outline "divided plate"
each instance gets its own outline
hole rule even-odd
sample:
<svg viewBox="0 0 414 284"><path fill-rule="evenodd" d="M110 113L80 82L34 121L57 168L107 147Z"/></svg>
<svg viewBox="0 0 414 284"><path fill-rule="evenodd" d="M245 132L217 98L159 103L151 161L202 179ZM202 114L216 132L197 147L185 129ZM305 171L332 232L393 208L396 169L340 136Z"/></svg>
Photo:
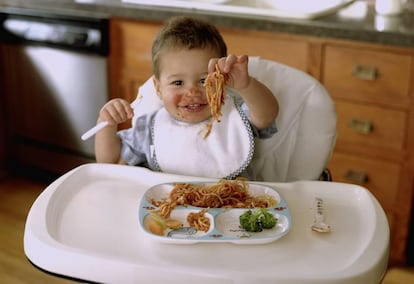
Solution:
<svg viewBox="0 0 414 284"><path fill-rule="evenodd" d="M276 240L288 233L291 226L291 218L289 209L287 204L283 197L273 188L263 185L249 183L248 193L253 196L264 195L271 195L276 201L275 205L266 209L277 218L277 222L274 228L270 229L264 229L260 232L248 232L240 227L239 216L248 210L256 211L259 208L210 208L204 216L210 218L210 229L206 232L197 230L189 225L186 220L187 216L190 212L200 212L203 208L191 206L177 206L171 211L170 219L179 220L183 224L182 228L174 230L166 228L163 235L154 234L145 228L144 223L145 218L150 215L150 211L159 209L151 203L151 200L160 201L164 199L169 200L169 195L171 191L176 183L162 183L148 189L142 199L139 210L139 221L141 229L152 238L161 242L177 244L188 244L202 242L228 242L238 244L262 244L271 242ZM213 185L217 182L186 182L187 184L204 185Z"/></svg>

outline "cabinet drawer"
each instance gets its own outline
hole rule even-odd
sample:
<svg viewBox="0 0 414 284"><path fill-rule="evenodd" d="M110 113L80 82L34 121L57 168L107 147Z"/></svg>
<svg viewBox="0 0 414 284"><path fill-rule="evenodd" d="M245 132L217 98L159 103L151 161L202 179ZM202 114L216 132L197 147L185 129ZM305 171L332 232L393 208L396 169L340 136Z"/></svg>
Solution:
<svg viewBox="0 0 414 284"><path fill-rule="evenodd" d="M353 48L349 48L333 46L327 46L325 50L322 80L325 86L334 97L339 97L368 102L381 103L406 107L409 100L410 80L412 64L412 56L393 53L370 50L357 50Z"/></svg>
<svg viewBox="0 0 414 284"><path fill-rule="evenodd" d="M336 100L336 108L338 116L337 128L338 134L338 143L351 143L351 144L399 151L404 149L405 143L405 135L407 119L407 113L403 111L348 102Z"/></svg>
<svg viewBox="0 0 414 284"><path fill-rule="evenodd" d="M306 72L307 71L308 63L309 46L306 41L302 41L279 37L274 34L256 31L238 30L230 29L232 30L222 29L220 31L227 45L229 54L238 54L236 55L246 54L252 56L258 56L285 64L299 69Z"/></svg>
<svg viewBox="0 0 414 284"><path fill-rule="evenodd" d="M358 184L370 190L378 200L384 208L389 209L393 208L398 189L398 182L400 177L401 167L399 164L350 155L342 153L335 152L330 161L328 167L332 173L333 180L339 182Z"/></svg>

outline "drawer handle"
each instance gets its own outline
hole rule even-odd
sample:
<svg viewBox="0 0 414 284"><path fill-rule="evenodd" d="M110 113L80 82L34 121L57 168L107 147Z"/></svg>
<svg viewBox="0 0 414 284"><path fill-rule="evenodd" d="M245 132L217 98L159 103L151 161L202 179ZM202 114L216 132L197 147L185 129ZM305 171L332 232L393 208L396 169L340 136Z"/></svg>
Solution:
<svg viewBox="0 0 414 284"><path fill-rule="evenodd" d="M376 67L374 66L364 65L358 64L355 66L354 67L352 72L354 76L360 79L367 80L375 80L378 76L378 72Z"/></svg>
<svg viewBox="0 0 414 284"><path fill-rule="evenodd" d="M358 119L354 118L350 120L348 126L353 130L359 133L366 134L367 134L371 133L373 129L373 125L371 121L370 120Z"/></svg>
<svg viewBox="0 0 414 284"><path fill-rule="evenodd" d="M363 172L356 171L352 170L347 170L347 172L345 174L344 178L347 180L361 184L364 184L368 182L368 177L367 173Z"/></svg>

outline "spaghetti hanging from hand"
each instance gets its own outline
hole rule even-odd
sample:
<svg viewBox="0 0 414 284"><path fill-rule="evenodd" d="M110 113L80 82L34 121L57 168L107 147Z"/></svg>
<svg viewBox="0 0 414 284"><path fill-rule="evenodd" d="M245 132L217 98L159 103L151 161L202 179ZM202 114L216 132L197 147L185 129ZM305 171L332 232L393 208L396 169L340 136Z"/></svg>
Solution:
<svg viewBox="0 0 414 284"><path fill-rule="evenodd" d="M206 88L206 95L209 105L211 109L211 118L207 126L206 132L204 136L204 139L208 137L211 132L213 125L214 121L220 122L220 118L222 114L221 111L221 107L224 102L225 96L225 76L221 73L217 64L216 63L214 72L209 74L206 79L204 85Z"/></svg>

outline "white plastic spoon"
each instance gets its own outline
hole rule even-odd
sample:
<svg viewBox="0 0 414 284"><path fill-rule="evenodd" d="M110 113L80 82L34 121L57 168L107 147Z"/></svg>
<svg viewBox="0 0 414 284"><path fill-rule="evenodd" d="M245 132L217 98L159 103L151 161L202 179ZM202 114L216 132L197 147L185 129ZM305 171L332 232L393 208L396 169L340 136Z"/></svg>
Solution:
<svg viewBox="0 0 414 284"><path fill-rule="evenodd" d="M108 122L106 121L101 121L103 122L99 122L96 126L93 127L82 135L81 138L82 140L86 140L93 136L94 135L99 131L108 125Z"/></svg>

